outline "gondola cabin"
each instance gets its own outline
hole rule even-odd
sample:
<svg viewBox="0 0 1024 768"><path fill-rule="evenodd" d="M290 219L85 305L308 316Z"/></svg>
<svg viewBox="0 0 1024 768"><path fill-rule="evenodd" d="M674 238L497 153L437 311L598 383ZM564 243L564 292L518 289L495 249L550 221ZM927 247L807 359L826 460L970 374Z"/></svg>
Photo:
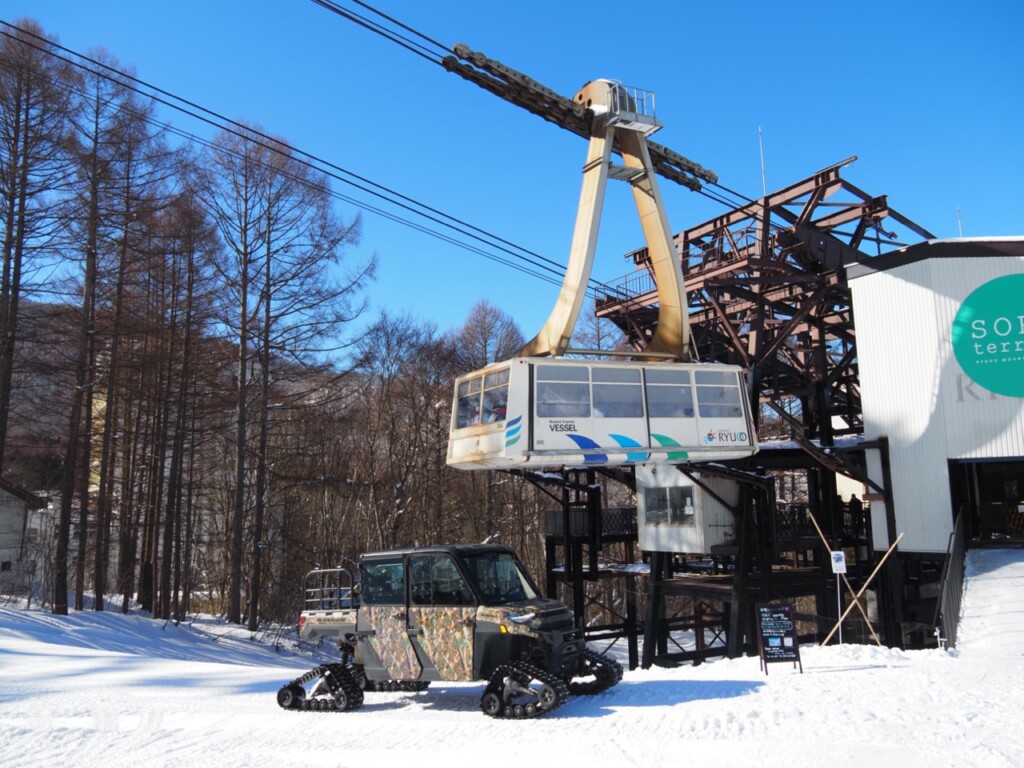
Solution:
<svg viewBox="0 0 1024 768"><path fill-rule="evenodd" d="M447 463L458 469L493 469L630 465L652 462L673 463L737 459L758 451L745 378L741 367L712 364L543 358L514 358L461 377L456 381Z"/></svg>

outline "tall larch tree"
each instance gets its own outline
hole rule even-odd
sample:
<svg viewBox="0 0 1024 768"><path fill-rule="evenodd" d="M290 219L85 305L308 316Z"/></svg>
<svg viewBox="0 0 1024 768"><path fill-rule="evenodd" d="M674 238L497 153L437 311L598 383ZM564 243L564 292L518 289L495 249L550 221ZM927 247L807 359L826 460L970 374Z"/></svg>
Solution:
<svg viewBox="0 0 1024 768"><path fill-rule="evenodd" d="M279 361L290 361L289 370L323 362L322 355L339 347L346 325L357 316L362 306L355 299L364 281L373 276L373 261L353 269L344 269L340 263L346 247L358 238L358 219L345 226L333 211L331 194L325 177L294 158L286 142L267 138L255 127L243 132L223 132L216 137L205 161L201 200L214 219L226 253L216 265L224 299L222 321L237 349L235 420L235 457L230 552L229 621L240 622L246 520L251 523L247 614L251 626L257 620L265 517L268 492L268 455L272 413L279 404L273 397Z"/></svg>
<svg viewBox="0 0 1024 768"><path fill-rule="evenodd" d="M33 288L33 278L37 271L48 265L50 256L59 246L59 211L69 178L69 166L65 152L73 90L69 85L73 77L67 65L51 55L51 42L37 23L22 19L16 25L0 28L0 226L2 230L2 253L0 257L0 475L4 467L4 454L8 429L20 307L23 296Z"/></svg>

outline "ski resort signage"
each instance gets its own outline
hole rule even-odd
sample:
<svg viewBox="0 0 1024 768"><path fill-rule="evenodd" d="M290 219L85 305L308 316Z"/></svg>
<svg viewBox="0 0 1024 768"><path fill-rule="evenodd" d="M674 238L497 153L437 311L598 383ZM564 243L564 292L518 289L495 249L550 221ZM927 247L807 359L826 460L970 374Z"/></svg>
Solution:
<svg viewBox="0 0 1024 768"><path fill-rule="evenodd" d="M768 664L776 662L791 662L802 671L802 663L800 659L798 639L790 605L765 605L757 607L758 630L757 634L761 668L768 674Z"/></svg>
<svg viewBox="0 0 1024 768"><path fill-rule="evenodd" d="M844 551L839 550L837 551L831 551L832 574L843 574L847 573L847 567Z"/></svg>
<svg viewBox="0 0 1024 768"><path fill-rule="evenodd" d="M964 300L955 317L951 331L952 344L955 357L966 374L971 380L993 393L1010 397L1024 397L1024 274L1010 274L987 282L976 289Z"/></svg>

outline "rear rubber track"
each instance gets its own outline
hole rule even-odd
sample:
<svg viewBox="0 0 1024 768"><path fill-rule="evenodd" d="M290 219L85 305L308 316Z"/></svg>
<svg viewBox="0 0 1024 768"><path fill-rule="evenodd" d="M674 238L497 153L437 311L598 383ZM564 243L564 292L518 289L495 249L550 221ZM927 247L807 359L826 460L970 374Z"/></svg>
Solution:
<svg viewBox="0 0 1024 768"><path fill-rule="evenodd" d="M623 670L621 664L615 660L605 655L589 649L584 649L581 654L580 664L575 677L588 677L592 679L581 681L569 681L569 690L572 695L594 695L610 688L619 683L623 676Z"/></svg>
<svg viewBox="0 0 1024 768"><path fill-rule="evenodd" d="M302 676L283 686L277 693L277 701L281 708L308 711L348 711L360 707L363 702L363 691L345 664L329 664L316 667ZM326 687L330 695L310 698L306 697L304 685L315 680L321 680Z"/></svg>

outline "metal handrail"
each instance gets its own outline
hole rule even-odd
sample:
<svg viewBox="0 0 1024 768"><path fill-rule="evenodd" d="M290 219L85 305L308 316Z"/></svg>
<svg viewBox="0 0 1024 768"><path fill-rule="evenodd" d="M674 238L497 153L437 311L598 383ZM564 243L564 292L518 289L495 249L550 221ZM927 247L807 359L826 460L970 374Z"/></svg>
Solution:
<svg viewBox="0 0 1024 768"><path fill-rule="evenodd" d="M956 516L953 532L950 534L933 624L939 644L949 648L955 648L962 601L965 572L966 542L965 523L965 510L962 506Z"/></svg>
<svg viewBox="0 0 1024 768"><path fill-rule="evenodd" d="M358 607L358 596L352 573L343 567L334 569L318 569L308 573L304 581L303 610L335 610Z"/></svg>

